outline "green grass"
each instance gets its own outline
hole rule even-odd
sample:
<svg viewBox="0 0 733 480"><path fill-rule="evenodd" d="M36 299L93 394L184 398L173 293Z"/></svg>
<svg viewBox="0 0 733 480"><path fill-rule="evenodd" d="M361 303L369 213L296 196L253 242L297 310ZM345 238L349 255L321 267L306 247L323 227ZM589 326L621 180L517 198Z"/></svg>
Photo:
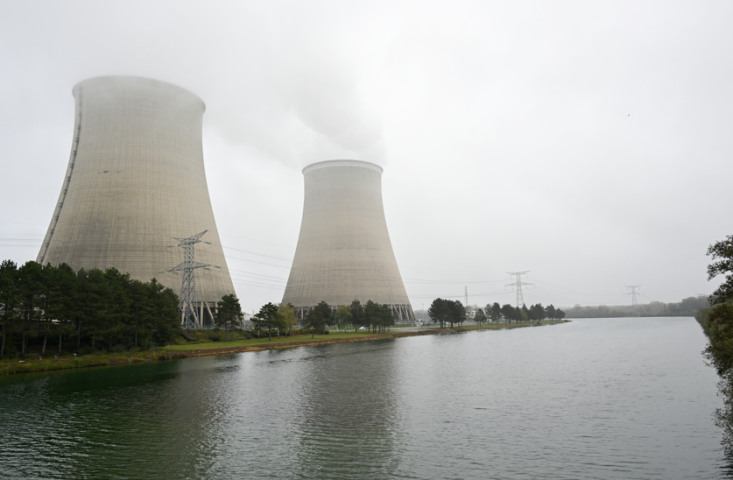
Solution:
<svg viewBox="0 0 733 480"><path fill-rule="evenodd" d="M79 368L97 366L120 365L176 358L176 354L159 349L142 352L130 352L122 353L94 354L79 356L72 356L68 355L56 358L45 357L41 360L35 359L20 360L16 359L0 360L0 375L37 372Z"/></svg>
<svg viewBox="0 0 733 480"><path fill-rule="evenodd" d="M167 346L163 350L180 352L230 348L247 347L272 344L295 344L313 341L332 341L346 339L355 339L373 337L391 338L408 335L410 331L395 330L384 333L373 333L366 331L352 332L332 332L327 335L316 335L312 339L310 334L306 335L281 336L279 337L273 336L271 341L265 336L259 339L255 338L246 340L222 341L173 345ZM483 330L524 327L533 326L538 324L528 322L516 324L483 324L480 329ZM469 325L453 329L456 331L466 331L479 330L479 325ZM542 321L543 325L559 323L564 321ZM431 327L424 330L439 330L439 327Z"/></svg>
<svg viewBox="0 0 733 480"><path fill-rule="evenodd" d="M313 340L323 341L381 336L388 338L394 336L390 332L379 334L375 334L361 331L357 333L351 332L333 332L327 335L315 335L312 339L310 334L306 335L281 336L279 337L273 336L271 342L266 336L259 339L255 338L247 340L221 341L206 343L197 343L185 345L173 345L165 347L165 350L176 351L189 351L214 349L265 345L275 343L279 344L286 343L301 343Z"/></svg>
<svg viewBox="0 0 733 480"><path fill-rule="evenodd" d="M425 334L438 333L455 333L480 329L478 325L470 325L459 328L441 330L433 326L423 329L420 333L414 330L402 331L397 330L384 333L372 333L368 331L350 332L332 332L327 335L301 335L273 337L271 341L266 337L249 339L241 339L243 334L236 335L234 341L205 341L207 335L215 335L210 332L196 332L197 341L186 344L179 344L142 352L104 353L75 356L65 355L58 358L44 357L44 360L30 359L23 361L16 359L0 360L0 375L36 372L97 366L116 365L195 356L200 352L211 351L218 349L233 349L259 346L266 348L270 345L292 344L294 346L301 344L324 343L339 341L391 338ZM534 326L534 323L522 323L518 324L483 324L480 330L488 330ZM567 320L541 322L544 325L568 322Z"/></svg>

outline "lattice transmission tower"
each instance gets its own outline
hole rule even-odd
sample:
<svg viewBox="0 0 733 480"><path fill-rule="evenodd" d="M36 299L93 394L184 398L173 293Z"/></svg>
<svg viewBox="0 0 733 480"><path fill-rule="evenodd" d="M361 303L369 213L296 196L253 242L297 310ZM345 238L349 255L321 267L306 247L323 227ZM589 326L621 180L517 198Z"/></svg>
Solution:
<svg viewBox="0 0 733 480"><path fill-rule="evenodd" d="M526 283L521 281L521 275L527 275L529 271L523 271L519 272L506 272L511 276L516 277L516 282L506 285L516 287L516 307L518 308L525 304L523 296L522 286L528 286L534 284Z"/></svg>
<svg viewBox="0 0 733 480"><path fill-rule="evenodd" d="M183 271L183 275L179 306L181 313L182 325L186 328L199 328L203 327L197 315L195 306L197 302L195 275L194 273L195 269L210 266L206 264L194 261L194 247L196 243L200 243L200 238L209 230L206 230L197 234L187 238L174 238L184 250L184 262L172 269L172 271Z"/></svg>
<svg viewBox="0 0 733 480"><path fill-rule="evenodd" d="M627 286L627 289L630 289L630 292L625 293L624 295L631 295L632 307L636 307L638 304L637 299L637 295L643 295L640 291L636 290L641 288L641 286L639 285L634 285L630 286Z"/></svg>

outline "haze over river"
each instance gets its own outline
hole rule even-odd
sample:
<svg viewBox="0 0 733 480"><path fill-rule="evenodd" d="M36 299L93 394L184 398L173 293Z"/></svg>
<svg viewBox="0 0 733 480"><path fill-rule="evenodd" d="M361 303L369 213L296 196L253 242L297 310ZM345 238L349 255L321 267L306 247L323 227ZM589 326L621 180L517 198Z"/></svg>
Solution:
<svg viewBox="0 0 733 480"><path fill-rule="evenodd" d="M577 478L658 479L722 478L730 470L720 444L722 433L713 423L712 412L720 405L715 370L704 365L701 354L707 339L693 318L581 319L562 325L278 350L108 368L100 368L0 378L0 477L44 479L240 479L244 478L377 479L573 479Z"/></svg>

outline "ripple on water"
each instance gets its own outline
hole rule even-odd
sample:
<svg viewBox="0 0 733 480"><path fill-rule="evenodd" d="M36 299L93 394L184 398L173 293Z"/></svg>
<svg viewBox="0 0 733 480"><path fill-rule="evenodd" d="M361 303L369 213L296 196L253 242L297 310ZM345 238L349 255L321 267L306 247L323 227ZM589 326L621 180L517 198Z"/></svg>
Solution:
<svg viewBox="0 0 733 480"><path fill-rule="evenodd" d="M731 470L720 449L720 435L710 416L718 404L715 373L703 365L700 355L706 341L694 319L646 319L581 320L560 326L288 349L111 368L0 378L0 470L6 478L83 479L111 478L222 479L256 478L373 479L394 478L421 479L713 478L726 476Z"/></svg>

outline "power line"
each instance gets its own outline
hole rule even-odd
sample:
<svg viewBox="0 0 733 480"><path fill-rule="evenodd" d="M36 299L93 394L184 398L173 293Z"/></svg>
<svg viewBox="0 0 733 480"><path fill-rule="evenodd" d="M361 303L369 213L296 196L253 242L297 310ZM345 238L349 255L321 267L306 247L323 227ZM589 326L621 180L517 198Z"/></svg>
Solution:
<svg viewBox="0 0 733 480"><path fill-rule="evenodd" d="M221 245L223 248L228 249L259 256L275 259L285 261L291 263L292 263L292 259L288 259L280 257L268 255L263 254L251 251L240 249L232 247Z"/></svg>

